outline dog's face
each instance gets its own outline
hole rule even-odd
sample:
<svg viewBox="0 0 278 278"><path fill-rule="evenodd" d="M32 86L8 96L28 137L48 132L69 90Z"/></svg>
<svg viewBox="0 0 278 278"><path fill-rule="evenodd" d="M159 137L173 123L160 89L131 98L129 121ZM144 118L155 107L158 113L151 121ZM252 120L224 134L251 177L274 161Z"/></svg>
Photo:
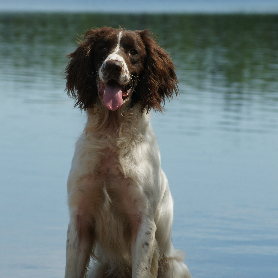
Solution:
<svg viewBox="0 0 278 278"><path fill-rule="evenodd" d="M99 82L98 86L99 90L99 96L103 101L103 102L108 109L114 111L121 107L123 103L128 102L131 98L132 93L137 83L137 80L140 74L143 70L146 53L144 45L138 33L125 31L117 30L114 35L114 31L111 36L103 37L94 48L93 53L97 53L96 57L97 57L94 65L98 72Z"/></svg>
<svg viewBox="0 0 278 278"><path fill-rule="evenodd" d="M142 111L153 108L161 110L165 97L171 97L173 92L177 93L177 81L174 69L174 65L167 54L158 46L147 31L130 31L105 27L100 29L90 30L85 34L84 39L76 51L69 55L71 59L66 69L67 77L67 89L69 94L77 99L76 105L84 109L90 108L97 104L104 104L106 108L112 111L116 111L123 106L131 107L134 103L140 103Z"/></svg>

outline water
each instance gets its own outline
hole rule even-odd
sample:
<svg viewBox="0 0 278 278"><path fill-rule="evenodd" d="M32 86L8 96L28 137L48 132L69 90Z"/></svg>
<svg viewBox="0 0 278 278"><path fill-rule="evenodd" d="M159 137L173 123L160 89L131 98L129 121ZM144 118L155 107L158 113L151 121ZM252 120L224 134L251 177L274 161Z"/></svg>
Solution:
<svg viewBox="0 0 278 278"><path fill-rule="evenodd" d="M73 108L73 102L65 93L64 69L67 63L66 55L76 48L77 34L83 34L87 28L107 25L115 27L121 26L127 29L150 29L158 36L160 45L167 49L175 62L180 83L180 96L167 104L164 114L153 113L152 121L161 150L163 167L168 177L175 202L175 214L173 230L174 247L185 250L187 257L186 262L194 278L223 277L278 277L278 175L277 166L278 148L277 144L278 124L278 15L126 15L94 14L0 14L0 124L1 128L0 147L0 212L0 259L1 277L63 277L65 262L65 246L68 215L66 200L66 181L76 140L85 123L85 114Z"/></svg>

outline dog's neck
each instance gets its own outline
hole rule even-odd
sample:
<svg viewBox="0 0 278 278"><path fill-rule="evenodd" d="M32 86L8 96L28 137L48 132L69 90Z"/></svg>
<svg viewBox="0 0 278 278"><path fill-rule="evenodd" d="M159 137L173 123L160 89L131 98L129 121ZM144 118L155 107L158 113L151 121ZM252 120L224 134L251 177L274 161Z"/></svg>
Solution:
<svg viewBox="0 0 278 278"><path fill-rule="evenodd" d="M102 105L98 105L94 107L87 110L88 119L85 128L85 132L86 136L91 137L98 140L105 141L109 141L109 145L113 145L115 147L119 149L125 149L129 146L137 143L142 140L149 127L150 121L150 115L145 112L140 112L140 106L136 105L130 109L120 109L116 111L110 111Z"/></svg>

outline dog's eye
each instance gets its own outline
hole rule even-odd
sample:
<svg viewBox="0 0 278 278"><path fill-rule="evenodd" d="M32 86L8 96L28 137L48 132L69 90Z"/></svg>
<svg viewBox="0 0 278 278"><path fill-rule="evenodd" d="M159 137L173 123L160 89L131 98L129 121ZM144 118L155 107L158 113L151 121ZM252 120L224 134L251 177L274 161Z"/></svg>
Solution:
<svg viewBox="0 0 278 278"><path fill-rule="evenodd" d="M130 52L131 55L133 56L138 54L138 51L135 49L131 49Z"/></svg>
<svg viewBox="0 0 278 278"><path fill-rule="evenodd" d="M104 53L106 53L108 51L108 47L107 49L106 45L101 45L100 47L100 51Z"/></svg>

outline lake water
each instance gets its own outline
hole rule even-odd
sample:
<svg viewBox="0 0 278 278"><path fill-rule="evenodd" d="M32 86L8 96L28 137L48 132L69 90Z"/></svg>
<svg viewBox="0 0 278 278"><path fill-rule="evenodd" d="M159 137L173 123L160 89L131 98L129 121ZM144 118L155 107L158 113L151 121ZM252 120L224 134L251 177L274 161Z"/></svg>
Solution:
<svg viewBox="0 0 278 278"><path fill-rule="evenodd" d="M127 29L149 29L157 35L159 43L169 52L176 65L180 91L178 98L168 103L163 114L153 113L152 122L160 145L163 167L168 177L175 202L173 241L176 248L183 249L187 255L186 262L194 278L278 277L278 68L278 15L142 15L82 14L0 14L0 124L1 128L0 147L0 212L0 261L1 277L55 278L64 276L66 231L68 222L66 182L76 139L83 129L86 118L85 113L73 108L73 100L68 98L65 92L64 69L67 63L66 55L75 49L77 36L92 27L108 25L115 27L121 26Z"/></svg>

